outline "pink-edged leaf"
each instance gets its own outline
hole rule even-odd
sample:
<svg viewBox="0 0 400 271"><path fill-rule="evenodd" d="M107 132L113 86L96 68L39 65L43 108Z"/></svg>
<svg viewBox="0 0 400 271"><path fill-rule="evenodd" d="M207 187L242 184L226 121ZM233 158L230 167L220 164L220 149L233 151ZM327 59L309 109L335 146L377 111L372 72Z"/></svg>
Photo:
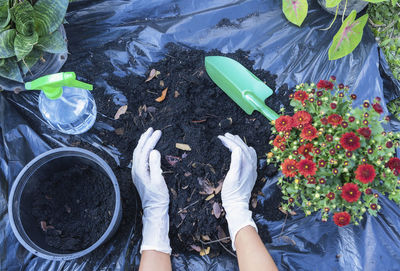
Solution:
<svg viewBox="0 0 400 271"><path fill-rule="evenodd" d="M166 155L165 158L167 161L171 166L175 166L176 164L177 163L181 161L181 158L179 157L174 156L170 155Z"/></svg>
<svg viewBox="0 0 400 271"><path fill-rule="evenodd" d="M334 37L330 48L328 54L330 60L335 60L343 57L352 52L358 45L361 41L364 27L368 20L368 14L366 14L356 20L355 19L357 11L353 10L346 19L343 23L341 27Z"/></svg>
<svg viewBox="0 0 400 271"><path fill-rule="evenodd" d="M303 22L307 15L308 9L308 4L307 0L282 0L282 9L285 16L289 21L298 26L301 26L302 22Z"/></svg>

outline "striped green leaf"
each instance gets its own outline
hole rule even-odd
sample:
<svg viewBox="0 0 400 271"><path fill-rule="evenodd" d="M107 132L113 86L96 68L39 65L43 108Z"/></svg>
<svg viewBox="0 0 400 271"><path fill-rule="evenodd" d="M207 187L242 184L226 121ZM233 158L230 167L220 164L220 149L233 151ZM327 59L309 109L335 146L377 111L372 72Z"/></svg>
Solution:
<svg viewBox="0 0 400 271"><path fill-rule="evenodd" d="M40 38L36 47L42 50L43 51L51 53L63 53L67 52L67 43L64 38L62 34L59 30L57 30L50 35L44 36Z"/></svg>
<svg viewBox="0 0 400 271"><path fill-rule="evenodd" d="M308 4L307 0L282 0L282 9L285 16L289 21L298 26L301 26L302 22L303 22L307 15L308 9Z"/></svg>
<svg viewBox="0 0 400 271"><path fill-rule="evenodd" d="M26 56L32 51L34 45L37 44L38 40L38 35L35 31L34 34L30 36L25 36L18 33L16 35L14 42L14 46L15 54L17 58L18 61L22 60Z"/></svg>
<svg viewBox="0 0 400 271"><path fill-rule="evenodd" d="M5 28L9 23L11 18L9 10L9 0L0 0L0 30Z"/></svg>
<svg viewBox="0 0 400 271"><path fill-rule="evenodd" d="M5 59L0 59L0 66L3 66L5 63Z"/></svg>
<svg viewBox="0 0 400 271"><path fill-rule="evenodd" d="M34 10L35 26L36 30L40 36L44 36L49 34L57 30L63 21L65 16L69 1L67 0L39 0L34 6Z"/></svg>
<svg viewBox="0 0 400 271"><path fill-rule="evenodd" d="M11 30L6 30L2 32L0 32L0 58L6 58L11 57L15 55L14 48L14 41L16 34L16 33L15 29L9 29Z"/></svg>
<svg viewBox="0 0 400 271"><path fill-rule="evenodd" d="M5 59L5 63L1 66L0 67L0 76L14 81L23 82L22 76L20 72L19 68L15 59L15 57L11 57L13 58L9 58Z"/></svg>
<svg viewBox="0 0 400 271"><path fill-rule="evenodd" d="M329 8L335 7L342 1L340 0L326 0L326 7Z"/></svg>
<svg viewBox="0 0 400 271"><path fill-rule="evenodd" d="M11 14L11 18L15 25L17 32L21 34L26 36L30 36L33 35L34 31L34 20L33 16L34 12L33 8L29 2L29 1L24 0L26 1L18 2L10 9Z"/></svg>
<svg viewBox="0 0 400 271"><path fill-rule="evenodd" d="M18 62L21 69L24 75L28 73L33 66L38 62L40 58L43 54L40 50L33 48L33 49L26 57L25 55L24 61L22 61Z"/></svg>
<svg viewBox="0 0 400 271"><path fill-rule="evenodd" d="M328 52L329 60L335 60L343 57L347 55L353 51L358 45L362 39L364 26L366 25L368 18L368 13L355 20L357 11L353 10L346 19L343 23L341 27L334 37L331 45Z"/></svg>

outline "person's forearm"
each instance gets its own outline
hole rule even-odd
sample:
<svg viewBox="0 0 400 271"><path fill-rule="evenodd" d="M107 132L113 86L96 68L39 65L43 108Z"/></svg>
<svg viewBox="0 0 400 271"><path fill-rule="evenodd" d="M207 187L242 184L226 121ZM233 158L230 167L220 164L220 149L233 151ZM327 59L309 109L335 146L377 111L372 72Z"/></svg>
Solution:
<svg viewBox="0 0 400 271"><path fill-rule="evenodd" d="M235 244L239 265L240 270L243 271L252 270L250 271L278 270L272 258L265 247L260 238L257 232L254 227L250 226L246 226L238 231L236 235Z"/></svg>
<svg viewBox="0 0 400 271"><path fill-rule="evenodd" d="M142 253L140 264L139 271L168 271L172 270L170 258L169 254L153 250L143 250Z"/></svg>

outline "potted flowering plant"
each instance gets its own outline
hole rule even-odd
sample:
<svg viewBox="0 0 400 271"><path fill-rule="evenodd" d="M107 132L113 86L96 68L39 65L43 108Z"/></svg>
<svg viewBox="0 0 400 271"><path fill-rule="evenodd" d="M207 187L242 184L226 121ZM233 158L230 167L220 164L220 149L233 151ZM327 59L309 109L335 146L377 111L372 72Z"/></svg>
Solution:
<svg viewBox="0 0 400 271"><path fill-rule="evenodd" d="M400 171L400 159L394 157L395 147L399 145L400 133L384 132L381 123L388 121L388 117L383 118L379 97L375 98L372 104L368 101L364 101L361 107L353 108L352 103L357 98L355 94L349 94L349 87L336 83L335 77L331 77L331 81L322 80L315 84L301 84L296 87L295 93L291 95L290 105L294 107L294 116L282 115L273 122L272 133L276 136L270 143L274 146L268 157L267 163L279 163L283 174L278 183L282 190L284 202L282 208L287 211L298 205L308 215L316 211L321 212L322 221L327 221L332 212L334 222L339 226L344 226L350 223L358 224L362 219L364 214L368 213L375 216L380 208L378 201L379 193L388 194L388 198L400 203L400 193L398 177Z"/></svg>

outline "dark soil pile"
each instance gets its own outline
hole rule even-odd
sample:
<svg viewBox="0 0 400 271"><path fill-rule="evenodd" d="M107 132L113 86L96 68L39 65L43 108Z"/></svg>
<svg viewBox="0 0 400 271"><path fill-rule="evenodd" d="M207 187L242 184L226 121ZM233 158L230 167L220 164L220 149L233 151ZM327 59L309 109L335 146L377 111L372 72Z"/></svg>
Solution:
<svg viewBox="0 0 400 271"><path fill-rule="evenodd" d="M40 179L33 194L32 213L37 222L36 226L41 228L45 235L45 241L49 246L66 253L78 251L85 249L97 241L106 230L110 223L113 215L115 196L112 184L108 177L100 172L96 171L90 167L82 165L78 166L76 165L65 171L57 172L45 179Z"/></svg>
<svg viewBox="0 0 400 271"><path fill-rule="evenodd" d="M184 49L175 45L168 45L168 55L159 62L152 64L149 70L156 69L160 74L146 83L143 77L129 77L122 80L116 77L111 79L115 88L123 91L128 101L128 111L117 120L101 117L103 115L113 118L119 108L109 99L95 92L100 119L115 128L115 132L103 132L99 135L102 140L121 151L124 159L122 166L128 165L131 159L131 155L140 135L149 127L163 130L162 138L156 147L162 154L162 166L166 182L170 192L170 233L172 248L177 252L208 246L208 241L220 239L228 233L220 196L220 186L229 168L230 160L230 153L216 137L227 132L238 135L250 145L255 148L261 160L269 150L270 125L268 120L259 113L255 113L251 116L247 115L220 89L209 79L204 67L204 56L209 55L224 55L217 51L207 53L200 50ZM262 207L258 206L256 198L265 181L264 177L276 174L276 170L273 166L259 168L257 184L253 192L252 209L257 208L268 220L279 220L285 216L278 210L280 202L280 194ZM253 62L249 60L246 52L238 51L227 56L237 60L253 72L271 88L275 89L275 77L264 70L252 70ZM276 111L280 110L281 102L287 100L273 94L266 103ZM191 151L186 151L176 148L176 142L190 145ZM168 86L166 99L160 102L155 101ZM213 243L211 251L218 252L223 250L218 243ZM287 87L283 87L279 91L285 98L288 94ZM269 240L268 231L263 229L265 242ZM225 246L230 248L229 240L225 240Z"/></svg>

